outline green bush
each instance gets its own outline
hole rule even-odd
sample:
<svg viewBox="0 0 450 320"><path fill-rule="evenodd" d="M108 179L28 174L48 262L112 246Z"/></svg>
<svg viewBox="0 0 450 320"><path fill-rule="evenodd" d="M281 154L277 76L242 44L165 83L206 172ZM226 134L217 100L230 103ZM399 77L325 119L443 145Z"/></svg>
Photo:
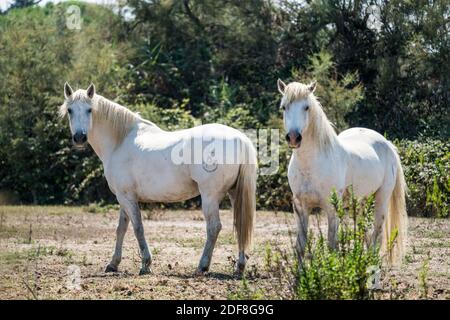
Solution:
<svg viewBox="0 0 450 320"><path fill-rule="evenodd" d="M256 197L257 207L260 209L287 211L292 211L292 192L288 184L287 171L290 157L292 151L288 149L287 144L281 141L279 156L279 169L275 174L269 175L259 175L257 182L257 193Z"/></svg>
<svg viewBox="0 0 450 320"><path fill-rule="evenodd" d="M369 249L366 245L366 235L370 234L373 221L374 197L370 197L364 201L355 198L352 193L345 203L333 192L330 201L341 221L338 232L339 245L337 250L329 249L326 238L320 228L318 232L310 231L304 256L300 262L295 253L294 244L289 251L278 248L266 247L265 262L265 273L274 279L271 283L273 291L266 288L259 288L257 283L252 287L244 277L241 289L229 296L234 299L252 299L256 298L312 300L319 299L369 299L374 297L373 290L378 289L381 271L381 259L379 255L379 247Z"/></svg>
<svg viewBox="0 0 450 320"><path fill-rule="evenodd" d="M200 123L192 116L189 111L185 109L185 102L179 106L175 106L172 108L160 108L153 104L140 104L130 107L130 109L137 112L145 119L149 120L153 122L158 126L165 130L171 131L181 129L192 127Z"/></svg>
<svg viewBox="0 0 450 320"><path fill-rule="evenodd" d="M449 141L443 141L428 139L420 142L416 141L401 140L395 142L398 148L401 157L409 193L407 200L407 210L409 215L417 216L436 217L449 217L450 172L450 158Z"/></svg>
<svg viewBox="0 0 450 320"><path fill-rule="evenodd" d="M372 285L373 273L381 270L381 262L378 248L367 248L365 242L366 236L369 232L373 222L374 198L370 197L364 202L356 199L354 195L350 195L348 206L345 206L334 191L330 201L341 221L338 232L339 250L330 250L321 230L316 240L312 235L309 240L306 251L311 258L305 260L300 269L296 293L299 299L366 299L370 297L369 289Z"/></svg>

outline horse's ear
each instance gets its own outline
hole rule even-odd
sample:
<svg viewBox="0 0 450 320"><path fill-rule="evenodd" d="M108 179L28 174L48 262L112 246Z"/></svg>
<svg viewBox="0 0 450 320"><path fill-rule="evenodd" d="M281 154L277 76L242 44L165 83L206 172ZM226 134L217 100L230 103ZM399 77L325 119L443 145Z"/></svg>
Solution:
<svg viewBox="0 0 450 320"><path fill-rule="evenodd" d="M317 81L315 80L313 81L309 84L308 85L307 87L309 92L312 93L315 91L317 85Z"/></svg>
<svg viewBox="0 0 450 320"><path fill-rule="evenodd" d="M286 86L286 84L280 79L277 80L278 91L283 95L284 95Z"/></svg>
<svg viewBox="0 0 450 320"><path fill-rule="evenodd" d="M87 89L87 95L91 100L94 97L95 93L95 88L94 84L91 83Z"/></svg>
<svg viewBox="0 0 450 320"><path fill-rule="evenodd" d="M67 81L66 83L65 81L64 88L64 95L66 99L69 99L71 96L73 92L73 90Z"/></svg>

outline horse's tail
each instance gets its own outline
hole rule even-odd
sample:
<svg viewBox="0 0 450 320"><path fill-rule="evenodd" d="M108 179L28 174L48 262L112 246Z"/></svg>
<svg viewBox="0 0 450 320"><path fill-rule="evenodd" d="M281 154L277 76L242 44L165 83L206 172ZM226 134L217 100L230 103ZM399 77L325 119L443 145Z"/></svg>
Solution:
<svg viewBox="0 0 450 320"><path fill-rule="evenodd" d="M256 201L255 197L256 191L257 165L256 152L250 140L244 142L246 154L246 159L240 164L239 171L234 192L235 196L233 207L234 225L238 241L239 252L245 251L251 244L253 233L253 227L256 208Z"/></svg>
<svg viewBox="0 0 450 320"><path fill-rule="evenodd" d="M396 159L396 183L390 199L388 213L384 228L383 237L383 251L389 265L400 265L405 252L405 248L407 239L407 216L405 198L405 194L407 189L403 171L399 155L394 148Z"/></svg>

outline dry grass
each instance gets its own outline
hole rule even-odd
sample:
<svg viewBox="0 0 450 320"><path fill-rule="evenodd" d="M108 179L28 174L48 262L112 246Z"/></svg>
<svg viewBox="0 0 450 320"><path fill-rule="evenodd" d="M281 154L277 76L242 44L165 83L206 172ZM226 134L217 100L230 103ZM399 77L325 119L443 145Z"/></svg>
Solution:
<svg viewBox="0 0 450 320"><path fill-rule="evenodd" d="M150 218L144 221L146 237L153 254L153 275L138 276L140 261L136 240L131 229L127 233L124 245L123 260L118 274L103 274L104 268L109 261L113 251L118 213L113 210L93 214L87 207L15 206L0 206L1 225L0 230L0 299L202 299L225 299L242 287L242 282L232 276L237 247L232 231L232 215L228 210L221 213L223 227L214 254L210 275L198 278L193 275L202 251L205 234L205 225L200 211L161 211L143 215ZM450 299L450 220L411 218L409 225L410 240L404 265L400 270L390 272L384 279L384 290L380 296L384 298L416 298ZM272 291L273 276L265 268L265 249L268 243L274 247L290 248L293 219L290 213L257 212L254 246L248 266L251 273L248 281L268 292ZM79 266L81 273L81 283L79 289L72 289L68 282L68 267L72 265Z"/></svg>

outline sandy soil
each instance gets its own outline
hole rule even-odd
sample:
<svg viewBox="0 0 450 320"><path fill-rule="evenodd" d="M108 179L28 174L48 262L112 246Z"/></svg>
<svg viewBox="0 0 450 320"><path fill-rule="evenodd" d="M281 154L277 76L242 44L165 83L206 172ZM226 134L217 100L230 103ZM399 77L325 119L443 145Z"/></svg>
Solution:
<svg viewBox="0 0 450 320"><path fill-rule="evenodd" d="M92 213L87 207L64 207L0 206L0 299L212 299L226 299L235 297L242 289L244 283L233 275L237 247L232 233L232 215L227 209L221 213L223 227L214 254L210 273L203 277L195 277L194 272L201 254L205 237L205 225L200 211L151 210L144 213L146 237L153 254L152 274L138 277L140 258L133 232L130 227L125 239L122 262L118 273L106 275L103 271L111 257L115 241L115 231L118 215L116 210ZM425 297L432 299L450 299L450 220L410 218L408 252L403 266L400 270L388 272L383 279L383 289L378 296L383 298L416 299ZM267 296L274 296L274 276L266 267L266 250L268 246L284 249L290 249L294 223L292 215L288 213L263 212L259 211L257 215L254 245L248 265L250 285L254 284Z"/></svg>

